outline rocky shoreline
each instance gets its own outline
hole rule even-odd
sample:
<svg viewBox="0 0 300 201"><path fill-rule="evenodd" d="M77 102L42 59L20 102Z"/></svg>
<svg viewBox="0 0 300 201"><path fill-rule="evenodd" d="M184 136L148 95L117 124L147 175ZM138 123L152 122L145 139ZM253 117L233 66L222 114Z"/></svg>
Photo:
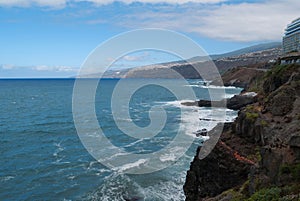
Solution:
<svg viewBox="0 0 300 201"><path fill-rule="evenodd" d="M187 201L194 201L207 200L212 201L223 200L293 200L298 201L300 198L300 66L295 64L284 66L274 65L270 71L257 74L250 78L245 91L255 91L258 96L250 96L240 95L227 100L227 107L238 109L240 110L237 118L233 123L225 124L225 128L218 142L210 154L205 158L201 160L197 157L202 147L199 147L187 173L184 189ZM209 107L212 103L204 101L196 101L194 105ZM234 74L240 74L239 69L235 69ZM218 102L212 105L218 105Z"/></svg>

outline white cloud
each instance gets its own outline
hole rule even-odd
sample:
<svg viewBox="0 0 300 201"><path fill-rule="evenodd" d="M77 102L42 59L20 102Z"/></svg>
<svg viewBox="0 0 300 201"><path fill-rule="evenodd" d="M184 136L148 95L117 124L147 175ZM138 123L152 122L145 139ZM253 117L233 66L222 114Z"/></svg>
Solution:
<svg viewBox="0 0 300 201"><path fill-rule="evenodd" d="M149 57L149 52L143 52L143 54L137 54L127 55L121 58L121 60L132 62L130 61L141 61L145 60L148 55Z"/></svg>
<svg viewBox="0 0 300 201"><path fill-rule="evenodd" d="M150 3L154 4L159 3L178 4L194 3L209 4L213 4L227 1L229 0L118 0L119 1L117 2L122 2L128 4L134 3L135 2L146 3ZM74 0L78 2L79 1L89 2L101 5L109 4L114 2L117 1L117 0Z"/></svg>
<svg viewBox="0 0 300 201"><path fill-rule="evenodd" d="M0 66L2 67L1 68L5 70L10 70L14 68L15 68L15 66L10 64L4 64Z"/></svg>
<svg viewBox="0 0 300 201"><path fill-rule="evenodd" d="M117 1L122 2L126 4L130 4L135 2L148 3L156 4L157 3L181 4L189 3L191 2L196 3L211 4L223 2L228 1L226 0L0 0L0 6L13 6L28 7L34 5L50 7L58 7L62 8L66 6L67 3L80 2L88 2L93 3L99 5L105 5L110 4Z"/></svg>
<svg viewBox="0 0 300 201"><path fill-rule="evenodd" d="M211 38L230 41L241 41L245 42L262 41L268 41L281 40L286 25L299 16L300 5L299 0L262 0L261 2L249 3L245 2L239 3L231 3L235 1L223 0L118 0L127 4L134 2L151 3L160 3L158 2L170 3L167 5L158 5L152 6L147 10L148 6L141 9L130 10L130 14L119 13L113 16L89 18L86 22L88 24L103 24L108 23L119 26L129 28L162 28L171 29L176 31L194 33ZM116 0L0 0L0 5L25 6L35 5L46 6L54 6L58 7L77 2L90 2L99 5L109 4ZM215 4L222 2L222 4Z"/></svg>
<svg viewBox="0 0 300 201"><path fill-rule="evenodd" d="M46 65L28 66L21 66L8 64L4 64L0 66L3 70L7 70L24 69L30 69L36 71L44 71L61 72L78 72L79 68L72 67L68 66L50 66Z"/></svg>
<svg viewBox="0 0 300 201"><path fill-rule="evenodd" d="M36 66L32 67L33 70L40 71L47 71L62 72L77 72L78 70L78 68L74 68L69 66L52 66L42 65L38 65L40 66Z"/></svg>
<svg viewBox="0 0 300 201"><path fill-rule="evenodd" d="M268 0L268 1L253 3L227 4L204 6L194 4L182 6L181 9L168 9L167 12L152 11L141 13L135 13L124 16L118 22L120 26L126 26L132 28L147 28L151 27L171 29L183 32L195 33L216 39L232 41L248 42L251 41L266 41L281 40L286 26L289 23L294 19L300 16L300 5L299 0Z"/></svg>
<svg viewBox="0 0 300 201"><path fill-rule="evenodd" d="M190 27L190 31L200 33L210 37L228 40L241 41L277 40L281 39L286 25L299 16L300 5L299 0L287 0L283 1L278 0L274 1L269 1L262 3L246 3L235 5L224 5L212 11L208 12L208 16L200 17L202 21L201 26Z"/></svg>
<svg viewBox="0 0 300 201"><path fill-rule="evenodd" d="M42 6L53 7L64 7L66 5L67 1L68 0L0 0L0 6L13 6L28 7L34 5Z"/></svg>

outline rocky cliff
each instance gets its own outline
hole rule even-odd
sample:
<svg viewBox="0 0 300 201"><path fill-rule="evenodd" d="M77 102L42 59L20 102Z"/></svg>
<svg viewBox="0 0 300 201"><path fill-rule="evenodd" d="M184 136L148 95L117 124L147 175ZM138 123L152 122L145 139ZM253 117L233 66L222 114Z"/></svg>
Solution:
<svg viewBox="0 0 300 201"><path fill-rule="evenodd" d="M199 147L188 171L184 188L187 201L210 200L252 200L300 200L300 65L293 64L285 66L275 66L269 71L256 76L247 83L248 90L254 90L258 93L256 101L244 107L240 110L237 118L234 123L227 125L217 144L211 153L205 158L200 160L198 156L201 147Z"/></svg>

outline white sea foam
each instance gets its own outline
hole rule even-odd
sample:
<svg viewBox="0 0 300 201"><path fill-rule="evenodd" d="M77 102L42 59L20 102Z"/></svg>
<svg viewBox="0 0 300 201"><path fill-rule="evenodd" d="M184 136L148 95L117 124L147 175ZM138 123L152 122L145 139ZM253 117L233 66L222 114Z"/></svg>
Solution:
<svg viewBox="0 0 300 201"><path fill-rule="evenodd" d="M54 145L56 148L55 152L53 154L54 157L58 157L58 154L64 150L65 148L61 145L62 141L58 142L60 143L54 143Z"/></svg>
<svg viewBox="0 0 300 201"><path fill-rule="evenodd" d="M106 160L113 160L111 159L115 158L119 156L123 156L129 154L125 152L119 152L109 157L103 158L104 162ZM110 149L114 149L116 148L112 146L110 147L108 148ZM101 162L100 160L99 162Z"/></svg>
<svg viewBox="0 0 300 201"><path fill-rule="evenodd" d="M3 182L8 181L15 178L14 176L5 176L3 177L2 177L1 181Z"/></svg>
<svg viewBox="0 0 300 201"><path fill-rule="evenodd" d="M185 85L183 86L190 87L200 87L202 85L195 84L191 84L189 85Z"/></svg>
<svg viewBox="0 0 300 201"><path fill-rule="evenodd" d="M237 94L225 94L224 98L227 99L229 99L235 96Z"/></svg>
<svg viewBox="0 0 300 201"><path fill-rule="evenodd" d="M74 180L75 176L73 175L69 176L68 177L69 180Z"/></svg>
<svg viewBox="0 0 300 201"><path fill-rule="evenodd" d="M182 171L178 172L178 167L176 166L176 170L174 174L168 175L164 174L163 178L170 177L166 180L161 180L161 176L159 174L153 175L143 176L143 178L131 177L130 176L117 173L113 173L106 177L105 178L105 182L96 192L92 193L87 196L87 200L115 201L136 200L158 200L171 201L184 200L185 198L182 186L184 185L186 175L186 171Z"/></svg>
<svg viewBox="0 0 300 201"><path fill-rule="evenodd" d="M131 163L129 163L117 168L118 173L119 172L123 172L132 168L139 167L141 165L146 163L148 161L145 159L139 159L138 161Z"/></svg>
<svg viewBox="0 0 300 201"><path fill-rule="evenodd" d="M143 193L145 197L144 200L159 200L170 201L185 200L185 196L182 187L185 181L186 173L186 171L182 171L181 173L175 173L175 175L172 175L173 180L163 181L159 182L154 185L148 186L149 187L143 189ZM173 178L176 177L176 179Z"/></svg>
<svg viewBox="0 0 300 201"><path fill-rule="evenodd" d="M156 102L162 104L166 106L176 107L179 108L193 109L197 109L200 107L196 106L187 106L182 104L182 103L191 102L195 102L195 100L190 100L186 99L188 100L179 100L164 102Z"/></svg>
<svg viewBox="0 0 300 201"><path fill-rule="evenodd" d="M174 153L171 153L171 154L159 156L161 157L159 158L161 162L172 161L176 161L176 157Z"/></svg>
<svg viewBox="0 0 300 201"><path fill-rule="evenodd" d="M132 122L132 119L126 118L117 118L116 121L130 122Z"/></svg>
<svg viewBox="0 0 300 201"><path fill-rule="evenodd" d="M203 86L199 86L202 88L213 89L242 89L237 87L231 86L222 86L210 85L206 86L202 85Z"/></svg>
<svg viewBox="0 0 300 201"><path fill-rule="evenodd" d="M225 108L212 108L193 106L187 106L180 104L183 102L194 102L191 100L183 100L179 101L177 100L175 101L165 102L164 104L169 106L181 108L182 109L182 113L183 121L182 129L184 129L185 134L191 136L196 137L195 132L202 129L206 129L208 131L212 130L218 123L233 122L237 116L237 112L236 111ZM203 140L206 140L210 137L203 136L198 137ZM233 96L235 94L229 94Z"/></svg>
<svg viewBox="0 0 300 201"><path fill-rule="evenodd" d="M183 102L195 102L192 100L183 100L179 101L178 100L174 101L166 102L164 104L167 106L177 107L182 109L182 122L183 124L181 128L184 132L185 134L190 136L196 138L195 132L198 130L206 128L208 131L210 130L218 124L216 122L206 121L200 121L199 118L206 118L206 116L204 115L211 114L213 111L210 109L205 109L205 114L203 113L202 115L202 108L201 108L197 106L187 106L180 104ZM198 137L203 140L207 140L207 138L203 138L202 136ZM162 160L166 160L166 158L162 158Z"/></svg>
<svg viewBox="0 0 300 201"><path fill-rule="evenodd" d="M257 93L255 92L248 92L241 94L244 96L254 97L257 96Z"/></svg>
<svg viewBox="0 0 300 201"><path fill-rule="evenodd" d="M144 200L143 198L145 197L143 193L144 189L128 176L117 172L115 172L105 177L105 182L101 185L97 191L88 195L86 200L91 200L112 201L125 201L126 199L137 198L141 198L137 200Z"/></svg>
<svg viewBox="0 0 300 201"><path fill-rule="evenodd" d="M175 161L181 156L179 156L175 154L182 153L183 149L184 148L180 147L176 146L178 147L171 147L168 154L163 154L165 155L160 156L160 158L159 158L161 162L174 161Z"/></svg>
<svg viewBox="0 0 300 201"><path fill-rule="evenodd" d="M127 147L125 148L130 147L136 145L136 144L141 142L149 138L143 138L138 140L137 140L123 147Z"/></svg>
<svg viewBox="0 0 300 201"><path fill-rule="evenodd" d="M210 137L208 136L202 136L203 141L207 141Z"/></svg>

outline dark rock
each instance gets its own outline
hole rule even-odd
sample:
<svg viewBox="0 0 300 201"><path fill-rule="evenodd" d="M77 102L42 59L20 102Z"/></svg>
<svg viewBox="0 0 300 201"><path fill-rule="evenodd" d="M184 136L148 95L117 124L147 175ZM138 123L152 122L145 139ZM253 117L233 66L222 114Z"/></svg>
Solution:
<svg viewBox="0 0 300 201"><path fill-rule="evenodd" d="M292 136L289 142L289 145L292 147L300 147L300 134L298 135L296 135Z"/></svg>
<svg viewBox="0 0 300 201"><path fill-rule="evenodd" d="M207 136L207 131L208 133L207 129L204 128L204 129L199 130L195 132L195 134L197 137L202 136Z"/></svg>
<svg viewBox="0 0 300 201"><path fill-rule="evenodd" d="M268 147L262 147L260 152L261 156L261 167L263 171L268 177L273 184L278 184L278 183L280 179L280 168L285 164L290 164L294 162L294 158L290 149L288 148L281 147L281 148L276 147L272 148Z"/></svg>
<svg viewBox="0 0 300 201"><path fill-rule="evenodd" d="M217 120L205 118L199 118L200 121L217 121Z"/></svg>
<svg viewBox="0 0 300 201"><path fill-rule="evenodd" d="M257 117L253 115L254 116L250 116L248 111L244 110L243 110L241 111L240 111L238 116L234 124L233 125L233 131L234 131L236 135L240 136L248 140L249 142L254 143L258 143L262 145L266 144L265 143L264 141L265 135L265 130L264 125L261 124L262 120L259 118L259 114L257 114Z"/></svg>
<svg viewBox="0 0 300 201"><path fill-rule="evenodd" d="M182 102L181 104L185 106L198 106L198 101L193 101L195 102Z"/></svg>
<svg viewBox="0 0 300 201"><path fill-rule="evenodd" d="M284 119L285 124L286 123L290 123L293 119L293 117L291 116L285 116Z"/></svg>
<svg viewBox="0 0 300 201"><path fill-rule="evenodd" d="M260 153L261 153L262 158L261 165L263 168L266 174L269 178L273 178L270 180L274 183L277 182L278 178L280 165L282 164L283 159L283 155L279 153L274 149L268 148L268 147L266 148L262 148Z"/></svg>
<svg viewBox="0 0 300 201"><path fill-rule="evenodd" d="M269 93L274 91L287 81L288 81L288 77L274 77L276 76L272 77L266 80L263 84L263 89L264 93Z"/></svg>
<svg viewBox="0 0 300 201"><path fill-rule="evenodd" d="M286 83L290 82L293 80L299 80L299 72L297 72L297 65L292 65L290 66L283 66L275 67L278 69L274 69L266 78L263 83L262 88L265 94L268 94L278 89L278 88Z"/></svg>
<svg viewBox="0 0 300 201"><path fill-rule="evenodd" d="M224 99L219 101L215 101L203 100L198 101L198 106L201 107L226 107L230 109L236 110L240 109L245 106L249 104L253 103L257 100L256 97L245 95L235 95L235 96L229 99Z"/></svg>
<svg viewBox="0 0 300 201"><path fill-rule="evenodd" d="M284 86L273 92L268 96L268 100L266 104L266 110L271 112L274 116L283 116L289 113L293 108L293 104L296 98L296 94L294 88L293 88L290 86Z"/></svg>
<svg viewBox="0 0 300 201"><path fill-rule="evenodd" d="M227 108L235 110L241 109L243 107L249 104L251 104L255 102L257 100L256 97L245 95L235 95L235 96L229 99L227 103Z"/></svg>
<svg viewBox="0 0 300 201"><path fill-rule="evenodd" d="M207 157L202 160L198 159L198 155L200 151L200 148L198 148L196 156L191 164L190 169L187 173L186 182L184 186L184 190L186 197L186 201L193 201L200 200L208 196L210 197L215 196L226 190L235 186L241 184L247 180L249 170L251 165L243 161L238 160L234 155L233 151L221 142L218 142L216 146L213 150Z"/></svg>
<svg viewBox="0 0 300 201"><path fill-rule="evenodd" d="M296 135L292 136L289 142L289 145L293 151L295 156L295 159L296 161L300 161L300 134L298 135Z"/></svg>
<svg viewBox="0 0 300 201"><path fill-rule="evenodd" d="M198 106L201 107L213 107L211 106L216 107L226 107L226 100L217 101L203 100L199 100L198 102Z"/></svg>

